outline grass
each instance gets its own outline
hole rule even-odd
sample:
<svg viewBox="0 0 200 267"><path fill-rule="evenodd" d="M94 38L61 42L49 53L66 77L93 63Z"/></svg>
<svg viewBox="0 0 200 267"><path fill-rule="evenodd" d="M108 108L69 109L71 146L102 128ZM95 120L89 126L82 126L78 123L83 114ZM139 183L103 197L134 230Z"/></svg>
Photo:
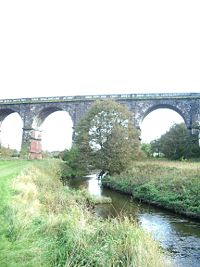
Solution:
<svg viewBox="0 0 200 267"><path fill-rule="evenodd" d="M3 247L7 246L7 237L6 239L8 225L7 220L7 215L9 210L8 208L9 202L12 196L12 193L11 182L20 172L28 163L27 161L15 160L17 161L0 161L0 204L1 202L0 209L0 251Z"/></svg>
<svg viewBox="0 0 200 267"><path fill-rule="evenodd" d="M17 160L15 161L0 161L0 204L1 202L0 209L0 215L1 215L10 198L11 198L11 190L10 183L13 178L17 176L24 167L27 166L28 162L26 161Z"/></svg>
<svg viewBox="0 0 200 267"><path fill-rule="evenodd" d="M8 186L11 179L18 175L22 168L26 166L28 162L24 161L17 160L15 161L0 161L0 199L1 203L6 202L8 197L9 197L9 191L10 193L9 186ZM1 206L2 208L2 205Z"/></svg>
<svg viewBox="0 0 200 267"><path fill-rule="evenodd" d="M87 266L108 267L115 266L152 267L169 266L164 258L165 256L159 248L159 244L152 240L151 236L145 232L134 222L127 218L103 220L91 214L92 206L83 192L71 190L63 186L60 180L62 163L54 160L46 161L35 161L16 178L13 181L12 187L13 193L9 208L7 210L7 227L4 231L7 242L6 246L1 246L0 259L0 267L30 267L34 266L43 267L53 266L58 267L76 267Z"/></svg>
<svg viewBox="0 0 200 267"><path fill-rule="evenodd" d="M166 208L174 210L176 212L190 216L200 218L200 165L196 162L182 162L160 161L145 161L141 162L137 162L128 170L118 175L111 177L107 176L103 182L104 185L119 191L131 194L136 198L141 200L159 205Z"/></svg>

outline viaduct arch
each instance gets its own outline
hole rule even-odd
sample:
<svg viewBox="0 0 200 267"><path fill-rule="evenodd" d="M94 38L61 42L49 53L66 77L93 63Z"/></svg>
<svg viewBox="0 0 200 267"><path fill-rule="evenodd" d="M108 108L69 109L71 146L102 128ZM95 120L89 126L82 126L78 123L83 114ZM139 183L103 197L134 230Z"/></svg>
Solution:
<svg viewBox="0 0 200 267"><path fill-rule="evenodd" d="M125 94L103 95L72 96L48 97L32 98L10 99L6 99L0 100L0 130L2 121L10 114L14 112L18 113L22 119L23 123L23 131L21 152L27 155L31 158L41 158L41 134L40 127L47 116L54 112L59 110L68 112L71 117L73 124L74 129L77 124L84 115L87 110L94 101L98 99L112 99L117 101L124 105L126 105L133 114L133 122L135 126L139 128L142 121L149 113L158 108L168 108L173 110L180 114L185 122L187 128L192 131L199 131L200 127L200 93L179 93L175 94L171 93L162 93L160 94Z"/></svg>

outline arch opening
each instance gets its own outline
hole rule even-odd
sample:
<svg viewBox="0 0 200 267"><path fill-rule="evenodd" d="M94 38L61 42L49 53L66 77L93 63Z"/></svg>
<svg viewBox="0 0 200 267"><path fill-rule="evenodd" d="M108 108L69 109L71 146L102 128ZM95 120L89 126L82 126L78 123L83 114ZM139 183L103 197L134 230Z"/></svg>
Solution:
<svg viewBox="0 0 200 267"><path fill-rule="evenodd" d="M187 123L186 124L186 120L183 113L175 106L174 106L167 104L157 104L159 105L155 105L148 109L144 114L142 118L141 123L142 123L145 118L151 113L154 111L159 110L168 110L176 112L173 114L177 114L180 115L180 116L183 120L185 123L186 125Z"/></svg>
<svg viewBox="0 0 200 267"><path fill-rule="evenodd" d="M23 128L23 123L21 118L19 114L16 112L12 110L1 110L0 115L0 123L1 121L0 129L1 127L0 135L1 133L0 139L0 143L3 147L17 150L19 152L21 149L22 138Z"/></svg>
<svg viewBox="0 0 200 267"><path fill-rule="evenodd" d="M159 138L168 131L173 124L185 123L184 117L174 108L163 106L158 106L148 110L148 111L145 115L140 125L141 133L141 139L142 143L149 143L154 140Z"/></svg>
<svg viewBox="0 0 200 267"><path fill-rule="evenodd" d="M52 110L44 111L42 119L40 120L41 124L39 125L42 132L42 138L41 142L43 151L53 152L54 151L63 151L64 149L68 149L71 147L72 143L73 123L71 118L68 112L61 110L56 110L50 109Z"/></svg>

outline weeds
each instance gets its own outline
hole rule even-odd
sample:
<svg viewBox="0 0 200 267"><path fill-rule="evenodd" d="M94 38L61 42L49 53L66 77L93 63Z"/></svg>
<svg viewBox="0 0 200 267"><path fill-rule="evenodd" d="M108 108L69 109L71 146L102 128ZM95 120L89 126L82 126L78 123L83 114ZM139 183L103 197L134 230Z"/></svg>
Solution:
<svg viewBox="0 0 200 267"><path fill-rule="evenodd" d="M200 168L199 163L159 161L145 161L143 162L137 162L133 167L119 175L111 177L106 177L103 182L103 184L117 190L131 194L138 199L154 203L173 210L180 213L196 217L200 217Z"/></svg>
<svg viewBox="0 0 200 267"><path fill-rule="evenodd" d="M158 267L167 265L157 243L153 241L151 237L137 226L136 223L127 218L103 220L94 216L90 211L91 205L85 192L77 191L73 191L63 186L60 180L60 172L61 162L55 160L47 161L35 162L13 181L13 186L14 194L9 208L7 234L7 245L1 249L0 258L0 266L5 267L30 267L34 266L45 267L51 266L56 267L62 267L66 266L77 267L85 266L98 267L126 266L133 267Z"/></svg>

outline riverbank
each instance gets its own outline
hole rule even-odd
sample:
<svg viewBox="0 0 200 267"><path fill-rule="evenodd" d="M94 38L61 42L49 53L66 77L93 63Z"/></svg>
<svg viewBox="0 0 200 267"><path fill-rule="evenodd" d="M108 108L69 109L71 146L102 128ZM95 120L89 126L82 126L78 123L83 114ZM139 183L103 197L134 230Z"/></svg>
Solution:
<svg viewBox="0 0 200 267"><path fill-rule="evenodd" d="M74 266L103 266L107 267L114 266L126 266L149 267L170 266L164 259L165 256L159 247L159 244L152 240L152 238L132 221L127 218L121 219L103 220L92 214L92 206L88 201L87 196L81 191L75 191L63 186L60 180L62 164L60 161L52 160L46 160L44 161L35 161L28 166L23 172L14 179L9 194L10 195L4 208L4 213L0 215L6 217L6 228L3 229L4 233L4 243L0 245L0 266L4 267L17 266L23 267L40 266Z"/></svg>
<svg viewBox="0 0 200 267"><path fill-rule="evenodd" d="M107 176L102 180L103 185L120 192L132 195L136 199L161 207L168 209L180 214L190 217L200 219L200 168L199 163L184 162L156 161L152 160L152 161L135 162L133 166L119 175L113 176Z"/></svg>

